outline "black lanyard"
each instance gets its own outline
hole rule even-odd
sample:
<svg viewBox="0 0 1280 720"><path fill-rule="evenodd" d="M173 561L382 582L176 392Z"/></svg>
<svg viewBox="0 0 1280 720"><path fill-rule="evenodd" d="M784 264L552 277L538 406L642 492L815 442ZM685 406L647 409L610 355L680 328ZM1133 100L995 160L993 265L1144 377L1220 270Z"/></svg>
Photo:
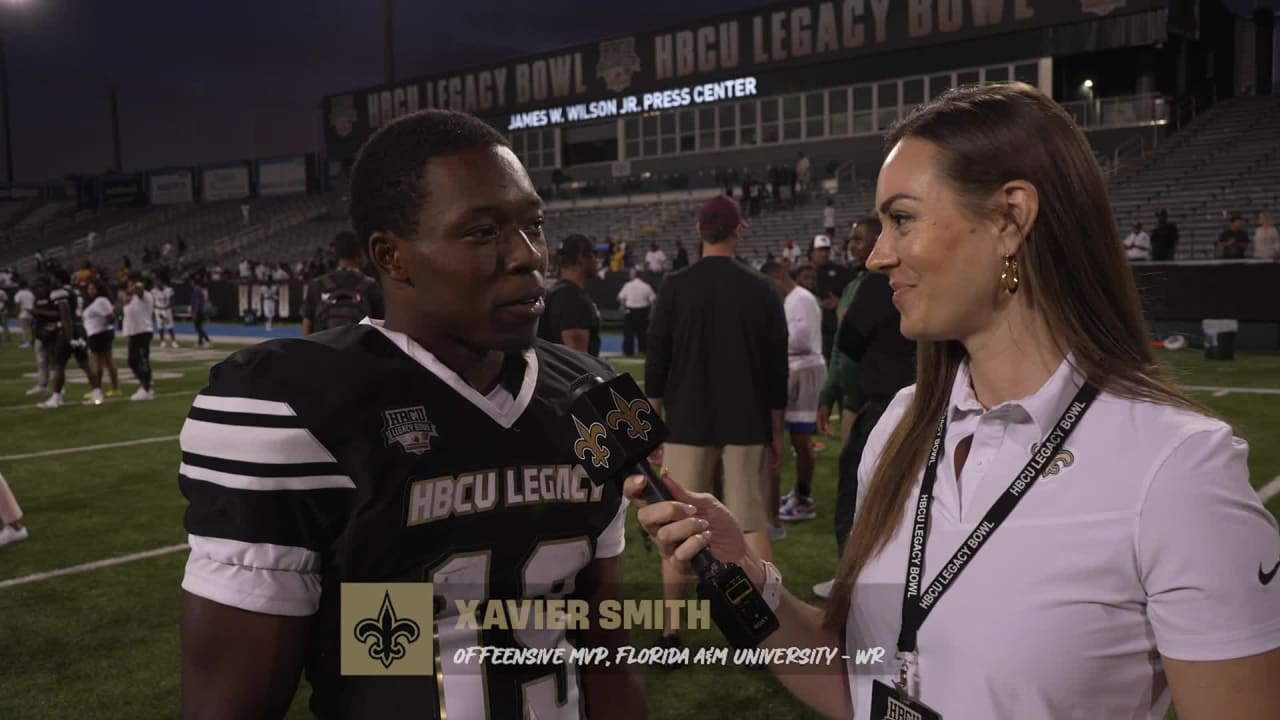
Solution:
<svg viewBox="0 0 1280 720"><path fill-rule="evenodd" d="M1078 391L1072 401L1031 458L1004 493L998 498L963 544L957 550L924 592L920 592L922 570L938 463L942 454L946 428L947 410L943 412L924 472L915 509L914 523L908 557L907 579L904 589L902 624L897 647L901 653L915 653L919 629L939 599L1041 475L1067 439L1099 392L1095 386L1086 382Z"/></svg>

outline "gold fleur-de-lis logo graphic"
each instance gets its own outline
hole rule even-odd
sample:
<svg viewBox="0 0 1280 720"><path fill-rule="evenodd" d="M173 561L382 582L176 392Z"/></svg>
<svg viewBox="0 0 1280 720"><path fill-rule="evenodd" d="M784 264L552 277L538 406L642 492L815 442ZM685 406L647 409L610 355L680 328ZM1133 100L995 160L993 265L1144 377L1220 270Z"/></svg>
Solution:
<svg viewBox="0 0 1280 720"><path fill-rule="evenodd" d="M355 638L362 644L368 644L372 641L368 649L369 656L382 664L384 668L390 668L392 663L404 657L406 652L406 643L414 643L420 636L419 624L410 619L397 617L391 601L389 592L385 592L381 608L377 617L361 620L355 627Z"/></svg>
<svg viewBox="0 0 1280 720"><path fill-rule="evenodd" d="M1049 462L1043 472L1044 476L1050 476L1055 475L1074 464L1074 456L1071 451L1064 449L1060 449ZM1040 443L1034 443L1031 447L1031 453L1034 457L1040 446Z"/></svg>
<svg viewBox="0 0 1280 720"><path fill-rule="evenodd" d="M599 423L593 423L589 426L586 425L574 415L573 419L578 432L579 439L575 442L574 451L579 460L586 461L589 452L593 466L607 468L611 451L600 443L606 435L605 427Z"/></svg>
<svg viewBox="0 0 1280 720"><path fill-rule="evenodd" d="M607 414L605 420L607 425L615 431L620 430L623 425L627 425L627 435L632 439L647 441L649 433L653 426L647 421L642 419L642 415L651 414L652 409L648 402L641 398L628 402L615 391L610 389L615 405L615 409Z"/></svg>

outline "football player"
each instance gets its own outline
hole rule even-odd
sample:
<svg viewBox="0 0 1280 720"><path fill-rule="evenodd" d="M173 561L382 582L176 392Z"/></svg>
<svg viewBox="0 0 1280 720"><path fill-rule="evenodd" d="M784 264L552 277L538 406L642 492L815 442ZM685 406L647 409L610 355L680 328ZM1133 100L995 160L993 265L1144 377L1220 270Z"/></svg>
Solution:
<svg viewBox="0 0 1280 720"><path fill-rule="evenodd" d="M572 382L586 372L609 378L610 368L587 355L534 339L543 301L546 254L541 200L504 136L472 116L443 111L423 111L392 122L369 138L353 167L350 194L352 224L384 287L386 318L243 349L213 369L181 432L180 486L189 503L185 518L190 547L181 605L184 718L279 717L288 709L303 667L312 689L311 710L321 718L632 718L647 713L639 674L625 668L581 667L570 659L538 665L458 664L453 653L466 647L571 648L565 631L461 627L456 600L576 597L591 603L620 598L625 504L618 487L592 484L571 447L558 435ZM436 677L342 675L340 644L354 629L340 624L340 591L344 583L435 583L435 627L421 627L422 642L434 643ZM626 631L604 631L594 622L572 646L610 648L628 644Z"/></svg>
<svg viewBox="0 0 1280 720"><path fill-rule="evenodd" d="M48 409L62 407L67 365L73 356L88 378L91 388L90 396L85 400L85 404L102 405L104 399L99 380L91 370L87 348L87 342L83 319L85 296L80 290L72 285L69 273L60 267L51 272L52 284L43 278L38 280L37 299L32 311L34 324L39 328L38 336L49 350L52 373L52 395L37 406Z"/></svg>

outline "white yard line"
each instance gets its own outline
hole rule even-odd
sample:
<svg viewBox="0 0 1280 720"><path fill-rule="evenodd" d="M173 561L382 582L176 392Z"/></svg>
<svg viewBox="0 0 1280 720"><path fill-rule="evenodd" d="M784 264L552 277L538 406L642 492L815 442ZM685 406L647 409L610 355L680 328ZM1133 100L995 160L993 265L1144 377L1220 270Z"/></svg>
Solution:
<svg viewBox="0 0 1280 720"><path fill-rule="evenodd" d="M1219 386L1201 386L1189 385L1182 387L1186 390L1198 392L1209 392L1213 393L1215 397L1220 397L1229 393L1236 394L1280 395L1280 388L1267 388Z"/></svg>
<svg viewBox="0 0 1280 720"><path fill-rule="evenodd" d="M174 441L179 439L179 435L170 435L146 438L85 446L58 449L35 452L0 456L0 461L12 461L94 451L108 449Z"/></svg>
<svg viewBox="0 0 1280 720"><path fill-rule="evenodd" d="M72 575L143 559L174 553L189 548L185 543L86 563L66 568L46 572L36 573L6 580L0 580L0 589L51 579L68 575Z"/></svg>
<svg viewBox="0 0 1280 720"><path fill-rule="evenodd" d="M25 404L0 406L0 412L30 410L37 410L36 404L48 396L31 396L31 401ZM155 398L170 397L191 396L197 394L198 390L191 390L156 393ZM56 412L64 411L69 408L82 406L80 400L66 397L69 393L64 393L64 406L53 411ZM111 403L122 402L133 404L130 400L123 398L119 400L113 400ZM45 412L50 412L46 408Z"/></svg>
<svg viewBox="0 0 1280 720"><path fill-rule="evenodd" d="M1280 476L1277 476L1257 491L1261 500L1265 504L1280 494Z"/></svg>

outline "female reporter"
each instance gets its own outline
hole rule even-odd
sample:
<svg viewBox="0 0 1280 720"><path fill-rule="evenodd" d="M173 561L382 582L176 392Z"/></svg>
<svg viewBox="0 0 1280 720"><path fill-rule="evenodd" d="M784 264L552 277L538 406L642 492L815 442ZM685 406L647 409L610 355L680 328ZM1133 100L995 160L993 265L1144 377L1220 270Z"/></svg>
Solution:
<svg viewBox="0 0 1280 720"><path fill-rule="evenodd" d="M912 113L887 138L890 151L878 178L877 203L885 227L867 266L889 277L904 336L918 341L916 384L900 391L872 433L859 467L857 513L828 606L815 609L784 591L776 602L780 628L766 643L771 646L844 646L844 653L884 646L889 661L878 667L778 673L798 698L831 717L880 718L871 708L920 703L947 719L1162 718L1172 697L1181 720L1276 717L1280 694L1280 555L1276 523L1249 486L1246 443L1162 376L1151 355L1135 282L1125 263L1104 182L1085 138L1058 105L1026 85L955 89ZM748 552L732 517L712 497L687 493L669 481L678 501L642 507L638 516L664 553L683 563L708 544L720 559L741 564L766 599L777 598L777 573ZM642 479L628 482L628 495L641 506Z"/></svg>

